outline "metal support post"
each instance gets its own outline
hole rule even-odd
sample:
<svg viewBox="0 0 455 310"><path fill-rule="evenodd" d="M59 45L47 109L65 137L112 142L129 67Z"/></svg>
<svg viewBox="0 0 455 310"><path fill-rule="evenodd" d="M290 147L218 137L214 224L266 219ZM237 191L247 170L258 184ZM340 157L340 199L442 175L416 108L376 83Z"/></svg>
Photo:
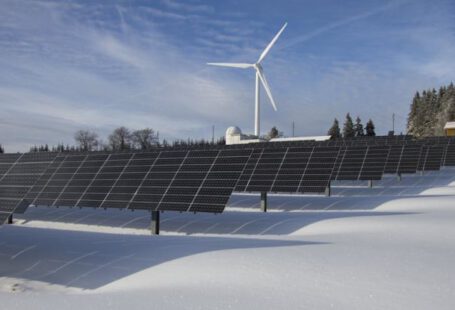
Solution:
<svg viewBox="0 0 455 310"><path fill-rule="evenodd" d="M153 235L159 235L160 229L160 215L159 211L151 211L151 224L150 228L152 236Z"/></svg>
<svg viewBox="0 0 455 310"><path fill-rule="evenodd" d="M267 212L267 192L261 192L261 204L260 202L261 211L266 212Z"/></svg>
<svg viewBox="0 0 455 310"><path fill-rule="evenodd" d="M325 195L328 197L332 196L331 195L331 182L329 181L328 185L325 190Z"/></svg>

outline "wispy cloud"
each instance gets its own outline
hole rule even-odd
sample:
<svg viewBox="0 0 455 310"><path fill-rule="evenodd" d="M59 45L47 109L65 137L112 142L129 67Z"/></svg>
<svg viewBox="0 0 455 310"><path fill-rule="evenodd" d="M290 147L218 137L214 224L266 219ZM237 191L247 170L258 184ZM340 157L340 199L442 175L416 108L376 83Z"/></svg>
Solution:
<svg viewBox="0 0 455 310"><path fill-rule="evenodd" d="M163 4L167 7L171 9L179 10L183 11L201 13L211 13L215 10L212 6L203 4L199 4L191 3L187 1L181 1L181 2L173 0L162 0Z"/></svg>
<svg viewBox="0 0 455 310"><path fill-rule="evenodd" d="M288 48L307 41L313 38L330 31L337 29L337 28L351 24L357 21L365 19L377 14L396 8L405 3L405 1L393 1L381 6L371 9L360 14L354 15L329 24L319 28L311 31L308 33L289 39L288 42L283 45L282 48Z"/></svg>
<svg viewBox="0 0 455 310"><path fill-rule="evenodd" d="M292 121L296 122L298 134L324 134L333 117L343 118L347 111L364 119L374 118L381 133L386 133L392 112L398 115L400 130L404 130L410 99L416 90L429 87L437 87L454 79L453 56L455 52L453 4L449 1L439 0L438 5L431 5L424 1L392 2L379 6L365 3L364 11L356 8L350 17L342 18L350 8L337 15L337 1L322 8L320 1L309 2L297 15L294 2L283 2L281 8L289 14L257 11L255 6L247 3L236 5L227 2L181 1L164 0L141 4L117 2L6 1L1 4L0 17L0 141L8 151L26 150L32 144L72 143L74 131L81 128L95 129L105 138L114 127L122 125L137 128L148 126L155 128L166 138L209 137L214 123L220 136L229 125L238 125L246 132L251 131L253 122L254 74L250 71L210 68L204 64L209 61L254 61L285 19L289 21L289 26L264 63L264 68L279 108L278 112L273 111L263 95L261 114L264 131L274 125L289 132ZM317 16L320 27L298 24L312 15L311 5L331 14ZM299 44L314 38L315 44Z"/></svg>
<svg viewBox="0 0 455 310"><path fill-rule="evenodd" d="M10 24L11 29L24 43L12 38L8 40L9 44L1 49L2 58L0 66L8 69L0 79L4 85L0 90L0 104L3 108L1 133L15 133L1 136L1 142L8 147L15 147L11 151L26 149L29 144L66 142L72 143L72 133L79 128L94 128L105 135L116 126L124 125L134 128L149 126L156 128L166 137L180 137L192 128L206 127L219 117L219 111L224 110L223 121L235 120L239 118L235 110L243 99L230 89L243 89L234 81L215 82L208 76L197 73L190 57L167 41L160 33L150 34L157 31L152 23L148 24L146 37L140 32L111 31L104 28L100 29L78 21L71 8L46 5L45 11L51 10L54 17L45 24L53 30L46 34L39 29L32 30L29 26L35 22L29 20L28 24L14 23ZM116 17L120 19L121 29L127 28L128 19L123 17L133 13L115 5ZM43 4L31 4L31 9L36 11L37 23L49 13L44 12ZM16 20L24 20L24 12L10 7L9 14Z"/></svg>

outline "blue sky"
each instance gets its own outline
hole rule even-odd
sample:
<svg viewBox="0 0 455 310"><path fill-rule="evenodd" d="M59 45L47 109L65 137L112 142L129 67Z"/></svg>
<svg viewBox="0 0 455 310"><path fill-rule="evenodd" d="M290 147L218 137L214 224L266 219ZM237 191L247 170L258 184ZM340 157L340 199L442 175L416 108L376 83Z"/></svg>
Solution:
<svg viewBox="0 0 455 310"><path fill-rule="evenodd" d="M168 139L183 138L211 138L211 125L216 125L216 135L221 137L228 126L237 125L245 132L253 132L254 75L252 71L209 67L205 62L254 62L277 31L287 20L288 26L265 60L263 65L279 110L274 112L263 94L261 117L263 133L274 125L288 135L295 120L297 135L324 135L335 117L343 121L347 111L365 121L371 118L375 121L378 133L385 134L391 127L391 114L396 113L397 131L404 131L409 104L415 91L447 84L455 79L455 2L447 0L425 1L340 1L336 0L240 1L165 0L147 1L36 1L0 0L0 142L10 152L27 150L33 144L73 143L73 133L79 129L96 130L103 139L115 128L123 125L133 129L151 127L160 131L160 136Z"/></svg>

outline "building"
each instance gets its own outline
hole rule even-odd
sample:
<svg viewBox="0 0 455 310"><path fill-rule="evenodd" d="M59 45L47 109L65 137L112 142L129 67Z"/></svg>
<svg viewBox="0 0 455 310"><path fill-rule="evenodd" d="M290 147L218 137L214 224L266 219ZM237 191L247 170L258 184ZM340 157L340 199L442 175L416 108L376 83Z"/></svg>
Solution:
<svg viewBox="0 0 455 310"><path fill-rule="evenodd" d="M446 136L455 136L455 122L447 122L444 127L444 131Z"/></svg>
<svg viewBox="0 0 455 310"><path fill-rule="evenodd" d="M247 135L242 133L239 127L234 126L230 127L226 130L226 145L241 144L255 143L264 142L279 142L302 141L322 141L329 140L331 136L324 136L302 137L285 137L275 138L268 140L263 138L259 138L253 135Z"/></svg>

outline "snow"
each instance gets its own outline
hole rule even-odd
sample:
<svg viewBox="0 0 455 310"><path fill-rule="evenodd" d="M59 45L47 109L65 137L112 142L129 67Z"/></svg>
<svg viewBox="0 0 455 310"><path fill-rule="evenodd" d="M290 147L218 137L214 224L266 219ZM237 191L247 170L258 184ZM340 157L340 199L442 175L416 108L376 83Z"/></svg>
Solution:
<svg viewBox="0 0 455 310"><path fill-rule="evenodd" d="M0 227L0 297L2 309L97 309L101 308L124 309L261 309L430 309L454 309L455 305L455 169L444 170L423 175L405 175L400 183L390 175L370 189L363 183L344 182L335 186L332 197L273 195L269 197L269 213L260 213L258 196L234 195L224 213L219 215L167 213L162 214L162 235L151 237L148 230L150 215L145 212L129 212L114 210L31 208L23 215L17 215L14 224Z"/></svg>

